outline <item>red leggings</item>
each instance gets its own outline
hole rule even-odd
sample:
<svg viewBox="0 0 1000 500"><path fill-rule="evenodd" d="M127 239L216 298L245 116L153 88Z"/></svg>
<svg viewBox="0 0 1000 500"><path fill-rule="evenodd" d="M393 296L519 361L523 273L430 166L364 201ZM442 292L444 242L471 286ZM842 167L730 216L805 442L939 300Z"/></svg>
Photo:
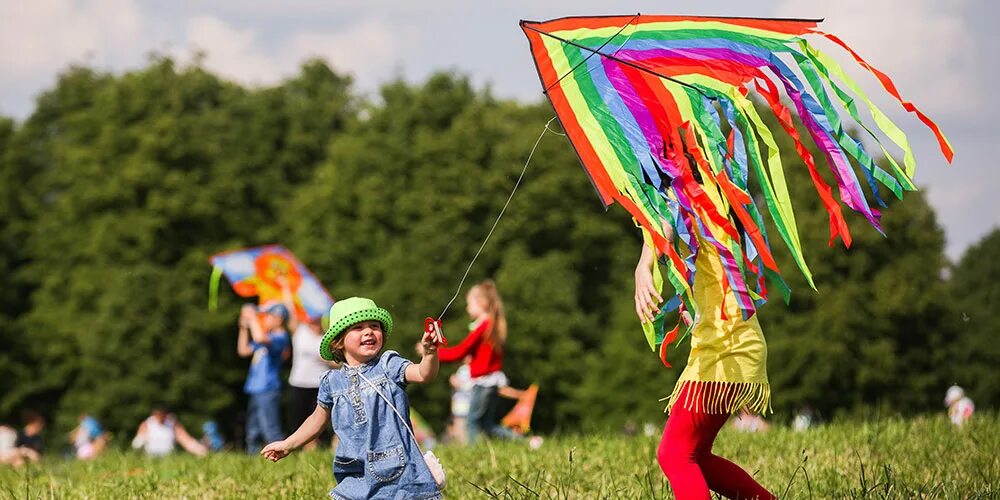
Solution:
<svg viewBox="0 0 1000 500"><path fill-rule="evenodd" d="M688 388L684 387L679 396L679 402L672 407L657 453L657 459L668 480L677 500L706 500L711 498L710 489L728 498L735 499L777 499L737 465L711 453L712 447L718 433L728 418L729 414L711 414L692 411L683 407Z"/></svg>

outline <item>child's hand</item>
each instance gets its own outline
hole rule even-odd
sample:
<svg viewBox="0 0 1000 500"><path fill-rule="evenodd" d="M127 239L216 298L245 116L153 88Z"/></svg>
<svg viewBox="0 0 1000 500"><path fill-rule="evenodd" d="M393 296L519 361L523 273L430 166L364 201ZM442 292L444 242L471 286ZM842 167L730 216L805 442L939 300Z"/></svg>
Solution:
<svg viewBox="0 0 1000 500"><path fill-rule="evenodd" d="M422 349L421 356L436 354L438 349L437 338L436 333L432 332L424 331L423 335L421 339L420 348Z"/></svg>
<svg viewBox="0 0 1000 500"><path fill-rule="evenodd" d="M640 320L644 323L652 322L659 312L659 306L663 301L662 297L656 290L652 274L651 268L642 264L635 269L635 307L636 313Z"/></svg>
<svg viewBox="0 0 1000 500"><path fill-rule="evenodd" d="M252 304L247 303L242 306L240 311L239 322L241 326L247 326L253 319L257 311L256 307Z"/></svg>
<svg viewBox="0 0 1000 500"><path fill-rule="evenodd" d="M276 462L289 455L292 449L284 440L278 441L269 444L262 449L260 453L263 457L274 462Z"/></svg>

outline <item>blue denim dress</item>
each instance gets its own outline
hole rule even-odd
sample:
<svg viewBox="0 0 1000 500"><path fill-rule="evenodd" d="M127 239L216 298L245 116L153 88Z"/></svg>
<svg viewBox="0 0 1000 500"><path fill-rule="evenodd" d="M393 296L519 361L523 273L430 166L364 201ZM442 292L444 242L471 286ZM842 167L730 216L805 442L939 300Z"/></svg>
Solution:
<svg viewBox="0 0 1000 500"><path fill-rule="evenodd" d="M440 499L441 495L419 449L406 426L409 425L409 404L405 389L405 368L412 363L393 351L387 351L359 368L344 365L339 369L328 371L321 380L317 400L318 404L330 410L333 429L340 440L333 461L333 472L338 484L330 493L332 499ZM388 404L376 393L376 389L392 402L398 412L407 420L405 424Z"/></svg>

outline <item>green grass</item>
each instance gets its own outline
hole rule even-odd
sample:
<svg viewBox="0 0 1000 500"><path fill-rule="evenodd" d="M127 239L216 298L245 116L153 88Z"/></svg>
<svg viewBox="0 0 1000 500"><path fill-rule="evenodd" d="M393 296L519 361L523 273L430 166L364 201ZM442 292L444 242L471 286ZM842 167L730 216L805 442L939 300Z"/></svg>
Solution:
<svg viewBox="0 0 1000 500"><path fill-rule="evenodd" d="M775 427L765 434L740 434L726 428L720 436L714 451L740 464L768 488L786 498L1000 498L1000 415L978 414L971 427L959 432L942 418L890 419L867 423L849 422L830 424L801 433ZM276 464L230 452L203 458L181 455L154 461L132 453L112 452L93 462L70 462L53 458L19 470L0 468L0 497L31 498L228 498L295 498L323 496L333 485L330 452L297 453ZM591 436L549 438L540 450L531 450L523 443L487 443L471 448L439 447L435 450L449 474L448 498L671 498L668 486L654 459L658 437Z"/></svg>

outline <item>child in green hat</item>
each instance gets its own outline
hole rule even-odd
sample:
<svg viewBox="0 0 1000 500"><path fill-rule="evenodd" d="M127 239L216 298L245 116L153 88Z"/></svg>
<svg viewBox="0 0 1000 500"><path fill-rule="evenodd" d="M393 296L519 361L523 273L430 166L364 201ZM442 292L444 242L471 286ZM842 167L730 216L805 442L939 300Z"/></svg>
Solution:
<svg viewBox="0 0 1000 500"><path fill-rule="evenodd" d="M332 498L404 498L435 499L441 496L436 480L420 451L410 426L410 410L405 388L408 383L429 383L436 377L439 369L437 335L426 331L421 339L423 354L419 363L413 363L393 351L382 352L384 338L392 333L393 323L390 313L368 298L352 297L335 303L330 310L330 325L321 342L320 353L324 359L341 361L342 367L326 372L320 383L316 409L290 437L267 445L260 454L275 462L315 438L329 418L339 441L332 468L338 485L329 493Z"/></svg>

